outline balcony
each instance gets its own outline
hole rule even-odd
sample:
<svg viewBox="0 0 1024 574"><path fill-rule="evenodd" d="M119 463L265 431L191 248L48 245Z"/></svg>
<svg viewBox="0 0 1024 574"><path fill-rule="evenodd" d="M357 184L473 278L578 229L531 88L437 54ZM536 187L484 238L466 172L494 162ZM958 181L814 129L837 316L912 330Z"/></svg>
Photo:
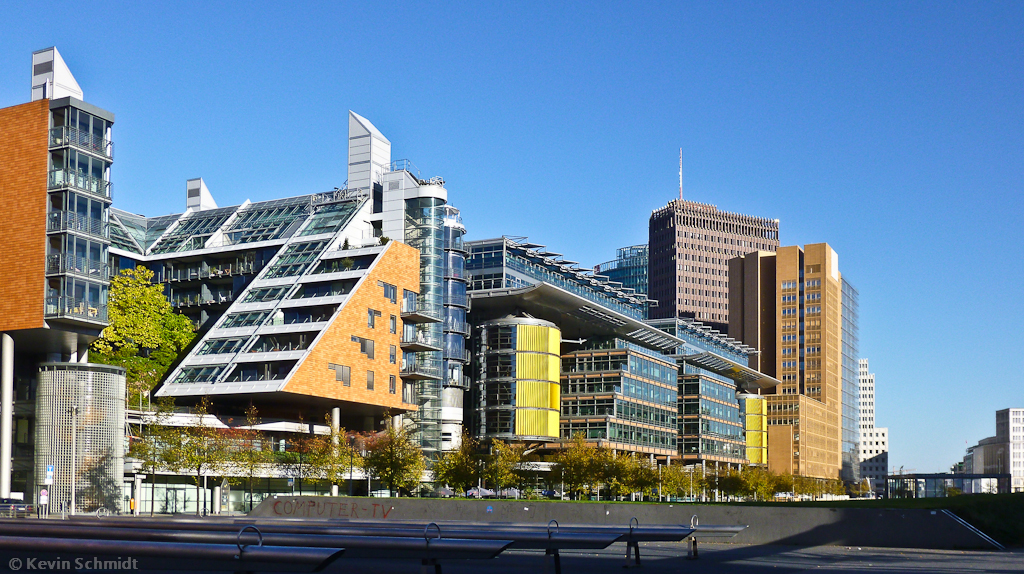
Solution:
<svg viewBox="0 0 1024 574"><path fill-rule="evenodd" d="M68 189L88 194L92 196L107 200L111 200L111 182L78 171L58 170L50 170L48 178L48 191Z"/></svg>
<svg viewBox="0 0 1024 574"><path fill-rule="evenodd" d="M49 129L49 149L70 146L99 156L112 161L113 157L113 143L105 138L71 127L57 127Z"/></svg>
<svg viewBox="0 0 1024 574"><path fill-rule="evenodd" d="M103 221L71 212L61 211L52 211L48 213L47 224L47 232L54 232L71 231L83 233L104 239L109 239L109 225Z"/></svg>
<svg viewBox="0 0 1024 574"><path fill-rule="evenodd" d="M234 299L234 295L230 292L222 292L203 295L193 294L174 297L171 301L172 306L176 308L206 305L214 305L231 303Z"/></svg>
<svg viewBox="0 0 1024 574"><path fill-rule="evenodd" d="M107 323L107 306L84 300L58 296L46 298L44 312L45 316L49 318L64 318L81 319L93 322Z"/></svg>
<svg viewBox="0 0 1024 574"><path fill-rule="evenodd" d="M110 267L104 262L68 254L61 253L47 256L46 274L50 275L55 274L63 274L68 273L80 275L102 281L108 281L110 277Z"/></svg>
<svg viewBox="0 0 1024 574"><path fill-rule="evenodd" d="M442 307L427 303L419 302L414 298L404 298L402 304L401 316L404 322L409 323L433 323L441 321L442 313Z"/></svg>
<svg viewBox="0 0 1024 574"><path fill-rule="evenodd" d="M441 341L436 337L432 337L429 333L415 330L412 332L404 332L400 344L403 351L408 352L437 351L441 351Z"/></svg>
<svg viewBox="0 0 1024 574"><path fill-rule="evenodd" d="M401 372L401 377L405 379L432 380L441 380L442 376L442 366L441 361L437 360L414 358L416 355L403 357Z"/></svg>

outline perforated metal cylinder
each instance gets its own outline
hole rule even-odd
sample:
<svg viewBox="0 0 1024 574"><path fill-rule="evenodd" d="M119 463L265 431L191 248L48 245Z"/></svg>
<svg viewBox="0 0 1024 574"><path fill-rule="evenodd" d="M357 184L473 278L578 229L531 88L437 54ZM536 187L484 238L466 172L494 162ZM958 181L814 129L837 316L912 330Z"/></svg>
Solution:
<svg viewBox="0 0 1024 574"><path fill-rule="evenodd" d="M103 507L112 512L118 512L121 506L125 439L125 372L122 368L105 365L84 363L44 363L40 366L36 404L36 477L47 477L47 467L53 465L53 484L48 486L51 512L70 504L72 488L75 489L77 510L93 511Z"/></svg>

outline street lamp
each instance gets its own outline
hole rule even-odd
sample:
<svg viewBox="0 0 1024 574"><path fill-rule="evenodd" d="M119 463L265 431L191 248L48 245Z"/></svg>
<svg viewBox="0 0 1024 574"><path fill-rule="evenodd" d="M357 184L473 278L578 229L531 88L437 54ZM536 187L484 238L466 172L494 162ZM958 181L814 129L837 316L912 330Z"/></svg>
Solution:
<svg viewBox="0 0 1024 574"><path fill-rule="evenodd" d="M69 410L71 417L72 424L71 441L71 489L70 514L75 516L76 512L77 469L76 471L77 457L76 439L77 431L77 417L79 410L79 406L72 406Z"/></svg>

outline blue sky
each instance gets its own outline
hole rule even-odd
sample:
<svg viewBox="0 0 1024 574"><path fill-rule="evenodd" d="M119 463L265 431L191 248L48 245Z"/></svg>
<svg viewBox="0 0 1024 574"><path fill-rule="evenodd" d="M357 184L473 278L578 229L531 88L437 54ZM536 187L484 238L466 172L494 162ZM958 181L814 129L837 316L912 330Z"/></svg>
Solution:
<svg viewBox="0 0 1024 574"><path fill-rule="evenodd" d="M920 471L942 471L961 457L966 444L994 434L994 410L1024 404L1020 338L1024 250L1024 2L702 3L300 3L103 3L88 9L80 4L20 2L7 6L0 52L0 107L28 100L31 51L56 44L91 102L115 113L114 205L150 216L182 211L186 178L203 177L221 206L329 190L346 180L346 116L349 108L370 119L393 142L393 158L410 158L426 176L444 176L452 203L461 208L471 238L522 235L589 266L612 258L616 247L646 242L648 216L677 194L678 149L685 148L685 197L732 211L779 219L783 245L829 242L840 255L840 270L860 291L860 348L878 377L877 422L892 429L890 464Z"/></svg>

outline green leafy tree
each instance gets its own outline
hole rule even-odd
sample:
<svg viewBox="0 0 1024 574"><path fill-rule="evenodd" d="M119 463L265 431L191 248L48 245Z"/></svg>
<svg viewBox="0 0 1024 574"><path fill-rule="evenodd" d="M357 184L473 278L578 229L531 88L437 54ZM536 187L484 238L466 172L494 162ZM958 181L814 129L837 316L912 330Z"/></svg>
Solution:
<svg viewBox="0 0 1024 574"><path fill-rule="evenodd" d="M257 409L253 404L247 408L244 426L232 429L224 435L226 452L226 462L232 465L246 481L249 495L249 511L253 508L255 479L262 474L266 467L275 460L269 438L266 434L257 428L261 423Z"/></svg>
<svg viewBox="0 0 1024 574"><path fill-rule="evenodd" d="M170 367L195 336L194 326L188 318L175 312L163 294L162 284L152 284L153 272L143 266L127 269L111 279L108 300L108 325L91 346L90 361L120 366L126 368L129 391L129 404L137 404L162 378Z"/></svg>
<svg viewBox="0 0 1024 574"><path fill-rule="evenodd" d="M425 459L419 447L412 442L408 429L403 426L399 428L389 424L385 430L366 441L366 452L363 458L363 468L373 477L377 478L387 485L390 491L400 495L400 489L413 490L418 484L425 468Z"/></svg>
<svg viewBox="0 0 1024 574"><path fill-rule="evenodd" d="M525 461L525 445L510 444L499 440L493 443L493 453L484 471L484 478L499 492L519 482L521 467Z"/></svg>
<svg viewBox="0 0 1024 574"><path fill-rule="evenodd" d="M199 404L191 410L195 418L193 424L169 429L164 438L167 449L167 464L174 470L180 472L188 472L192 477L196 487L197 503L197 515L201 513L202 507L198 502L202 497L200 490L203 475L223 469L229 457L224 434L210 422L210 399L204 396Z"/></svg>
<svg viewBox="0 0 1024 574"><path fill-rule="evenodd" d="M650 495L658 483L658 471L650 460L634 453L617 457L623 461L623 476L621 480L624 492L631 493L638 493L644 495Z"/></svg>
<svg viewBox="0 0 1024 574"><path fill-rule="evenodd" d="M463 493L469 488L476 483L479 473L478 457L479 444L467 431L463 436L459 448L443 453L433 465L433 470L435 482L445 484L452 488L456 492Z"/></svg>
<svg viewBox="0 0 1024 574"><path fill-rule="evenodd" d="M762 466L751 465L744 468L740 473L740 477L742 485L742 493L747 496L756 500L764 501L773 499L776 491L777 482L772 474L768 469Z"/></svg>
<svg viewBox="0 0 1024 574"><path fill-rule="evenodd" d="M176 461L171 459L174 453L168 448L167 437L175 431L167 426L168 421L174 410L173 398L167 397L158 400L155 409L143 415L143 420L139 435L130 438L128 456L137 460L141 463L142 471L150 476L151 494L151 502L150 507L151 517L155 512L155 492L157 475L158 471L176 467Z"/></svg>
<svg viewBox="0 0 1024 574"><path fill-rule="evenodd" d="M600 455L596 447L588 443L582 433L575 433L554 458L566 492L572 496L576 496L583 491L584 487L596 484L601 481Z"/></svg>
<svg viewBox="0 0 1024 574"><path fill-rule="evenodd" d="M662 477L663 487L667 493L680 497L697 497L705 486L705 482L704 477L699 468L695 466L685 466L681 464L673 464L663 468Z"/></svg>
<svg viewBox="0 0 1024 574"><path fill-rule="evenodd" d="M306 448L309 464L308 473L309 478L314 481L323 481L332 485L340 485L348 476L349 469L354 466L361 466L361 459L347 440L347 434L344 428L333 428L328 414L326 422L331 431L327 434L314 436L309 438Z"/></svg>

